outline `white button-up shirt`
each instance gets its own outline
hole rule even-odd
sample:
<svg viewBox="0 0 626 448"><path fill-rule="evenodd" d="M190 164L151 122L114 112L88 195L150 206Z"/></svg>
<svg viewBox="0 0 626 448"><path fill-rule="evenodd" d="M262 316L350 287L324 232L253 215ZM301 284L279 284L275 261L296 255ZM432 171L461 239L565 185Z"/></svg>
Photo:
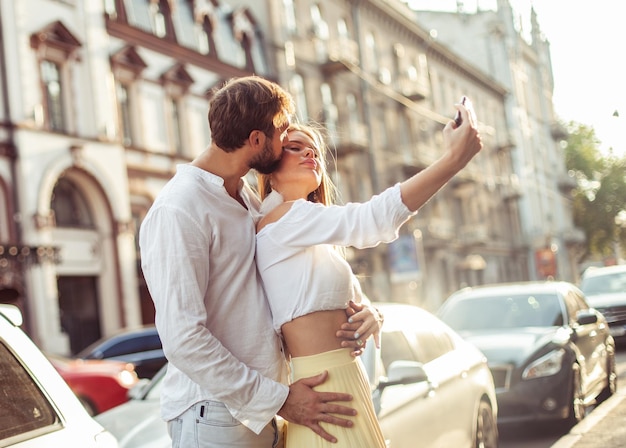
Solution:
<svg viewBox="0 0 626 448"><path fill-rule="evenodd" d="M257 272L255 261L255 223L259 202L251 189L242 183L240 194L248 206L248 211L226 192L221 178L191 165L179 165L176 174L161 191L142 224L139 237L143 272L156 309L156 323L169 364L163 386L161 402L163 419L170 420L178 416L195 403L206 400L223 402L235 418L257 433L271 420L287 398L288 386L280 383L284 378L284 359L280 350L279 338L273 330L271 314Z"/></svg>

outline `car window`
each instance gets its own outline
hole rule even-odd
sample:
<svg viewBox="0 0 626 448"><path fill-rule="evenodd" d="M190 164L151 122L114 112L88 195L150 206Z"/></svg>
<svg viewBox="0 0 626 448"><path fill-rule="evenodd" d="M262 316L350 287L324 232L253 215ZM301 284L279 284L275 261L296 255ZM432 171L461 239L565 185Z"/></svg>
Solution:
<svg viewBox="0 0 626 448"><path fill-rule="evenodd" d="M103 357L108 358L133 353L161 349L161 343L158 334L148 334L146 335L138 336L126 339L119 342L104 350L103 353Z"/></svg>
<svg viewBox="0 0 626 448"><path fill-rule="evenodd" d="M528 327L542 327L563 325L563 312L558 297L554 294L521 294L515 295L488 297L477 297L459 300L452 306L447 306L440 316L444 322L457 331L498 329Z"/></svg>
<svg viewBox="0 0 626 448"><path fill-rule="evenodd" d="M54 410L28 372L4 343L0 341L0 441L15 437L35 431L43 433L59 429L60 420Z"/></svg>
<svg viewBox="0 0 626 448"><path fill-rule="evenodd" d="M614 273L609 273L595 276L585 277L581 283L581 290L587 295L592 295L601 294L626 292L626 272L616 272Z"/></svg>
<svg viewBox="0 0 626 448"><path fill-rule="evenodd" d="M416 353L402 331L398 331L384 332L383 330L381 340L381 357L385 371L387 371L391 363L398 360L417 361Z"/></svg>
<svg viewBox="0 0 626 448"><path fill-rule="evenodd" d="M416 334L417 338L418 356L418 361L425 364L438 358L453 350L454 348L453 342L447 332L441 328L435 328L434 326L426 331L418 331Z"/></svg>

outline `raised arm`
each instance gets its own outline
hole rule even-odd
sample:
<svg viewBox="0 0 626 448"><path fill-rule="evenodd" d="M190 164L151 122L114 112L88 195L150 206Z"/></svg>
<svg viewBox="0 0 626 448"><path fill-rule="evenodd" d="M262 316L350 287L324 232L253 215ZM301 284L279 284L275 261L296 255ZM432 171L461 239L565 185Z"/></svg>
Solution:
<svg viewBox="0 0 626 448"><path fill-rule="evenodd" d="M421 207L473 158L482 148L482 143L471 104L467 101L466 105L460 104L455 105L462 117L462 124L457 127L453 119L443 129L443 135L445 151L444 155L425 169L400 184L402 200L409 210L416 211Z"/></svg>

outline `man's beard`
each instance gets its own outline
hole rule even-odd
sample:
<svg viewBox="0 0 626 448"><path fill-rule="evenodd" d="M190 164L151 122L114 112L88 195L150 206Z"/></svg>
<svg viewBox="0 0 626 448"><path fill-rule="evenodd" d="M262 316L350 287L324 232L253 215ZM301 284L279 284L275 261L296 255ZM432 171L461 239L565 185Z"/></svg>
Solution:
<svg viewBox="0 0 626 448"><path fill-rule="evenodd" d="M272 146L272 142L266 139L264 147L260 154L251 161L249 166L257 171L262 174L270 174L275 171L280 163L282 156L282 151L280 156L276 157L273 150Z"/></svg>

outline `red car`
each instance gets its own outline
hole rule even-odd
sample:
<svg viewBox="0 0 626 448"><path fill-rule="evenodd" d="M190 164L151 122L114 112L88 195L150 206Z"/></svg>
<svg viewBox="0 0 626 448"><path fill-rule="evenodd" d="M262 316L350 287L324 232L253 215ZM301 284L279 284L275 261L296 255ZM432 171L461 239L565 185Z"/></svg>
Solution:
<svg viewBox="0 0 626 448"><path fill-rule="evenodd" d="M104 360L92 360L72 359L48 354L47 357L85 407L89 414L93 416L126 402L128 398L128 392L139 380L133 365L122 361Z"/></svg>

